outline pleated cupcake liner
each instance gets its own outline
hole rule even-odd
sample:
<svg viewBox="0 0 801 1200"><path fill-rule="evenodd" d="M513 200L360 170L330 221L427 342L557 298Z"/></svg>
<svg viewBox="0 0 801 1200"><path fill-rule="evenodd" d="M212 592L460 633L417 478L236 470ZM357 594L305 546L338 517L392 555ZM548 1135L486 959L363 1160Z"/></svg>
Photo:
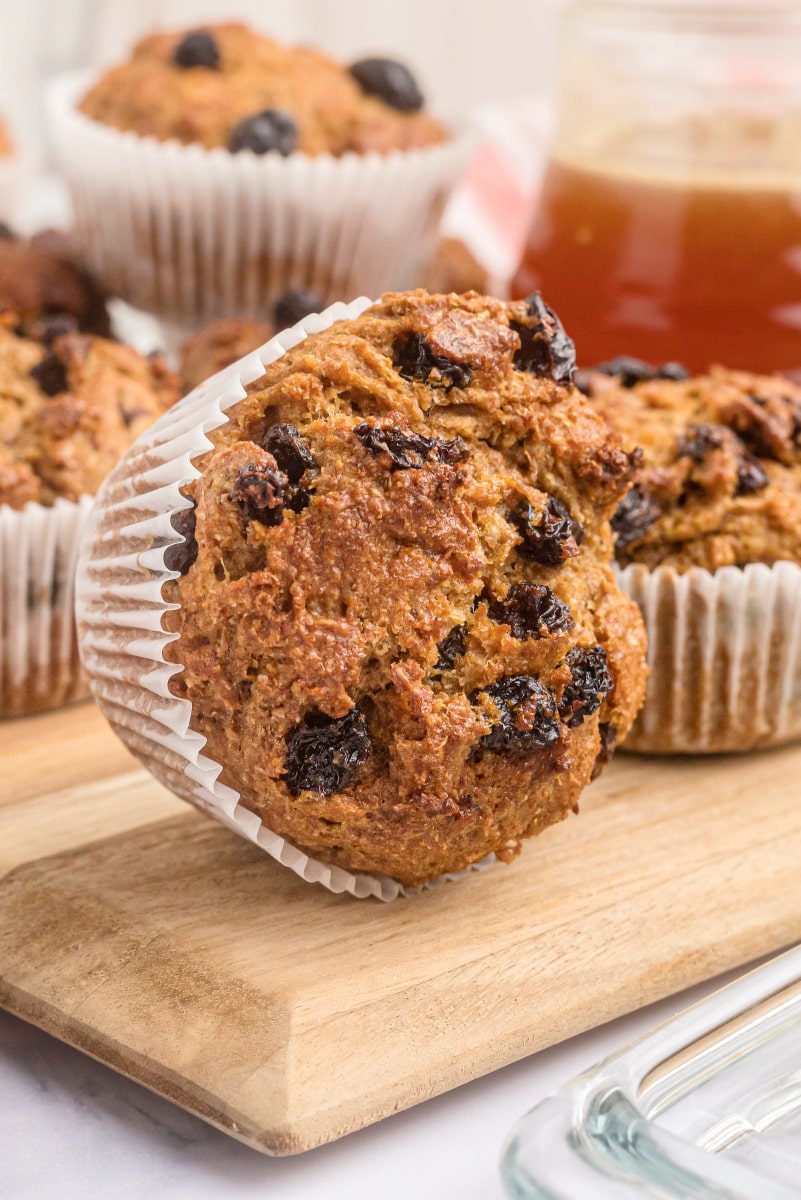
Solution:
<svg viewBox="0 0 801 1200"><path fill-rule="evenodd" d="M88 265L109 291L135 305L192 328L220 316L264 317L278 297L291 288L308 288L325 302L408 288L433 247L442 212L475 147L474 135L464 133L441 145L383 155L346 153L342 157L238 153L121 132L80 114L77 105L93 79L84 73L55 79L48 92L48 112L59 165L68 182L75 212L76 233Z"/></svg>
<svg viewBox="0 0 801 1200"><path fill-rule="evenodd" d="M650 674L645 705L625 743L627 751L696 754L745 751L776 746L801 738L801 567L788 561L769 566L758 562L741 568L728 567L712 572L697 567L681 574L668 566L650 570L636 563L617 573L620 588L639 605L647 628Z"/></svg>
<svg viewBox="0 0 801 1200"><path fill-rule="evenodd" d="M74 584L81 535L94 499L87 496L76 502L60 499L51 507L31 502L21 511L0 505L0 717L18 716L56 708L89 694L87 684L81 669L74 616Z"/></svg>
<svg viewBox="0 0 801 1200"><path fill-rule="evenodd" d="M113 728L133 753L169 789L258 846L308 883L318 883L332 892L387 901L419 891L382 876L355 873L314 859L265 826L258 816L240 803L238 792L220 781L221 766L206 753L206 739L191 728L192 703L172 696L169 680L182 669L164 658L164 650L177 636L162 629L163 616L170 606L162 597L163 584L177 575L164 564L165 549L181 541L172 526L171 515L189 504L180 489L200 475L193 461L212 446L206 434L225 423L227 411L246 395L246 386L262 376L265 368L312 333L322 332L337 320L357 318L372 302L362 298L347 305L337 303L319 315L311 316L211 378L177 404L143 435L106 480L90 516L82 546L76 593L82 656L94 696ZM435 883L458 878L496 859L492 855L468 870L442 876Z"/></svg>

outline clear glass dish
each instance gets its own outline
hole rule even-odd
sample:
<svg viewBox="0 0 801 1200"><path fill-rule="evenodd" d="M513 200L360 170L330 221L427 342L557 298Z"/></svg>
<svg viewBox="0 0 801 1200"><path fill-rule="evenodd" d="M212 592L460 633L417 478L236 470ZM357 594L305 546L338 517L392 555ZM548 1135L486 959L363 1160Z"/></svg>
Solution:
<svg viewBox="0 0 801 1200"><path fill-rule="evenodd" d="M645 1197L675 1200L794 1200L801 1196L801 948L793 949L732 983L608 1059L533 1109L513 1130L502 1154L502 1173L508 1193L517 1200L626 1200Z"/></svg>

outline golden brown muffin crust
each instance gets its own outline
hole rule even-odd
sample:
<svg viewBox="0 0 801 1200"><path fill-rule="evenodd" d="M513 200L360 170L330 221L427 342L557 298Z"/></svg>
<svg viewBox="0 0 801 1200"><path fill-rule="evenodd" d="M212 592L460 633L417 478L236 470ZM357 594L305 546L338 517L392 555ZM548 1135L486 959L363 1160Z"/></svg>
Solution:
<svg viewBox="0 0 801 1200"><path fill-rule="evenodd" d="M85 494L94 494L108 472L138 435L177 399L176 379L159 358L144 359L129 347L85 334L70 333L55 339L51 349L14 332L16 317L8 315L0 320L0 503L20 510L29 500L51 505L59 496L73 501Z"/></svg>
<svg viewBox="0 0 801 1200"><path fill-rule="evenodd" d="M609 519L628 483L632 465L615 437L578 392L516 366L532 318L525 302L508 305L476 294L432 296L422 291L388 296L355 321L340 321L271 364L212 437L216 448L197 462L202 476L185 489L195 507L174 518L187 540L168 552L167 563L182 574L163 591L181 606L165 620L181 637L168 651L184 669L171 682L175 695L192 700L194 727L208 739L208 754L223 766L223 777L271 829L325 861L417 884L495 853L510 858L527 837L575 809L579 795L608 746L626 733L644 696L644 636L639 613L613 582Z"/></svg>
<svg viewBox="0 0 801 1200"><path fill-rule="evenodd" d="M347 69L327 56L307 47L285 47L239 23L205 26L219 50L219 66L182 68L174 63L175 50L188 31L151 34L135 45L130 60L106 72L84 97L79 108L90 118L119 129L162 140L174 139L183 143L197 143L209 149L226 146L237 123L266 109L279 109L292 115L298 127L298 149L308 155L379 152L426 147L446 140L444 127L425 112L400 112L372 95L366 95Z"/></svg>
<svg viewBox="0 0 801 1200"><path fill-rule="evenodd" d="M762 376L715 367L705 376L681 380L655 379L625 387L616 379L591 373L589 388L593 405L623 437L628 447L641 446L643 458L633 488L612 524L617 530L617 559L622 563L641 562L652 568L664 564L683 570L696 566L711 569L754 562L801 561L801 390L781 376Z"/></svg>

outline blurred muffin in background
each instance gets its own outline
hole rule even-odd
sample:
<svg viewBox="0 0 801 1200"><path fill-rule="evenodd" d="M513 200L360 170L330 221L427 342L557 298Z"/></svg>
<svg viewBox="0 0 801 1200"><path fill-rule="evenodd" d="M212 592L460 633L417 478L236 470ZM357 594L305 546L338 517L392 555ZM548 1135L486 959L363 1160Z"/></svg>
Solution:
<svg viewBox="0 0 801 1200"><path fill-rule="evenodd" d="M134 47L128 60L101 74L87 90L85 79L56 80L50 92L50 110L57 153L71 188L81 241L89 263L111 292L142 308L196 327L219 316L258 319L289 288L310 288L326 303L412 284L431 251L441 213L474 148L472 135L453 135L426 108L422 91L407 66L387 58L364 59L346 66L311 48L283 46L244 25L232 23L147 36Z"/></svg>
<svg viewBox="0 0 801 1200"><path fill-rule="evenodd" d="M63 333L73 329L109 337L111 332L105 294L92 276L77 261L75 248L65 234L55 231L46 231L30 239L18 238L6 224L0 230L0 310L14 311L22 329L40 337L50 336L47 330Z"/></svg>
<svg viewBox="0 0 801 1200"><path fill-rule="evenodd" d="M79 543L95 491L122 453L178 396L177 380L159 357L144 358L130 347L89 334L65 329L63 316L39 318L26 333L16 313L0 316L0 717L55 708L84 693L74 629L73 593Z"/></svg>
<svg viewBox="0 0 801 1200"><path fill-rule="evenodd" d="M431 258L422 271L419 285L434 293L464 293L470 291L485 293L489 290L490 277L487 268L476 258L468 247L462 240L452 237L443 237L439 241Z"/></svg>
<svg viewBox="0 0 801 1200"><path fill-rule="evenodd" d="M625 356L580 373L578 381L598 412L620 433L628 449L640 446L641 461L632 486L612 520L622 587L639 603L648 627L651 674L645 706L626 744L631 749L659 752L739 751L779 744L801 736L801 390L781 376L763 376L716 367L695 378L675 362L657 368Z"/></svg>
<svg viewBox="0 0 801 1200"><path fill-rule="evenodd" d="M323 302L311 292L294 289L278 299L272 310L272 320L242 320L222 318L186 339L181 348L180 376L184 393L189 392L205 380L270 340L278 332L295 324L311 313L320 311L324 306Z"/></svg>

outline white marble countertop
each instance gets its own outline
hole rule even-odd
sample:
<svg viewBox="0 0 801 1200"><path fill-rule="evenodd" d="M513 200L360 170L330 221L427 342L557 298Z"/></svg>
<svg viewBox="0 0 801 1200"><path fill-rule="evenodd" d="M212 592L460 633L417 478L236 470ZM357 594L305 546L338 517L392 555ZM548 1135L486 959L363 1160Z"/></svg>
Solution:
<svg viewBox="0 0 801 1200"><path fill-rule="evenodd" d="M535 1103L581 1071L741 972L733 973L583 1035L332 1144L293 1158L273 1159L262 1156L74 1050L10 1016L0 1013L0 1092L3 1113L0 1128L0 1199L7 1200L242 1200L263 1196L275 1200L410 1200L503 1200L497 1160L504 1140L514 1122Z"/></svg>

